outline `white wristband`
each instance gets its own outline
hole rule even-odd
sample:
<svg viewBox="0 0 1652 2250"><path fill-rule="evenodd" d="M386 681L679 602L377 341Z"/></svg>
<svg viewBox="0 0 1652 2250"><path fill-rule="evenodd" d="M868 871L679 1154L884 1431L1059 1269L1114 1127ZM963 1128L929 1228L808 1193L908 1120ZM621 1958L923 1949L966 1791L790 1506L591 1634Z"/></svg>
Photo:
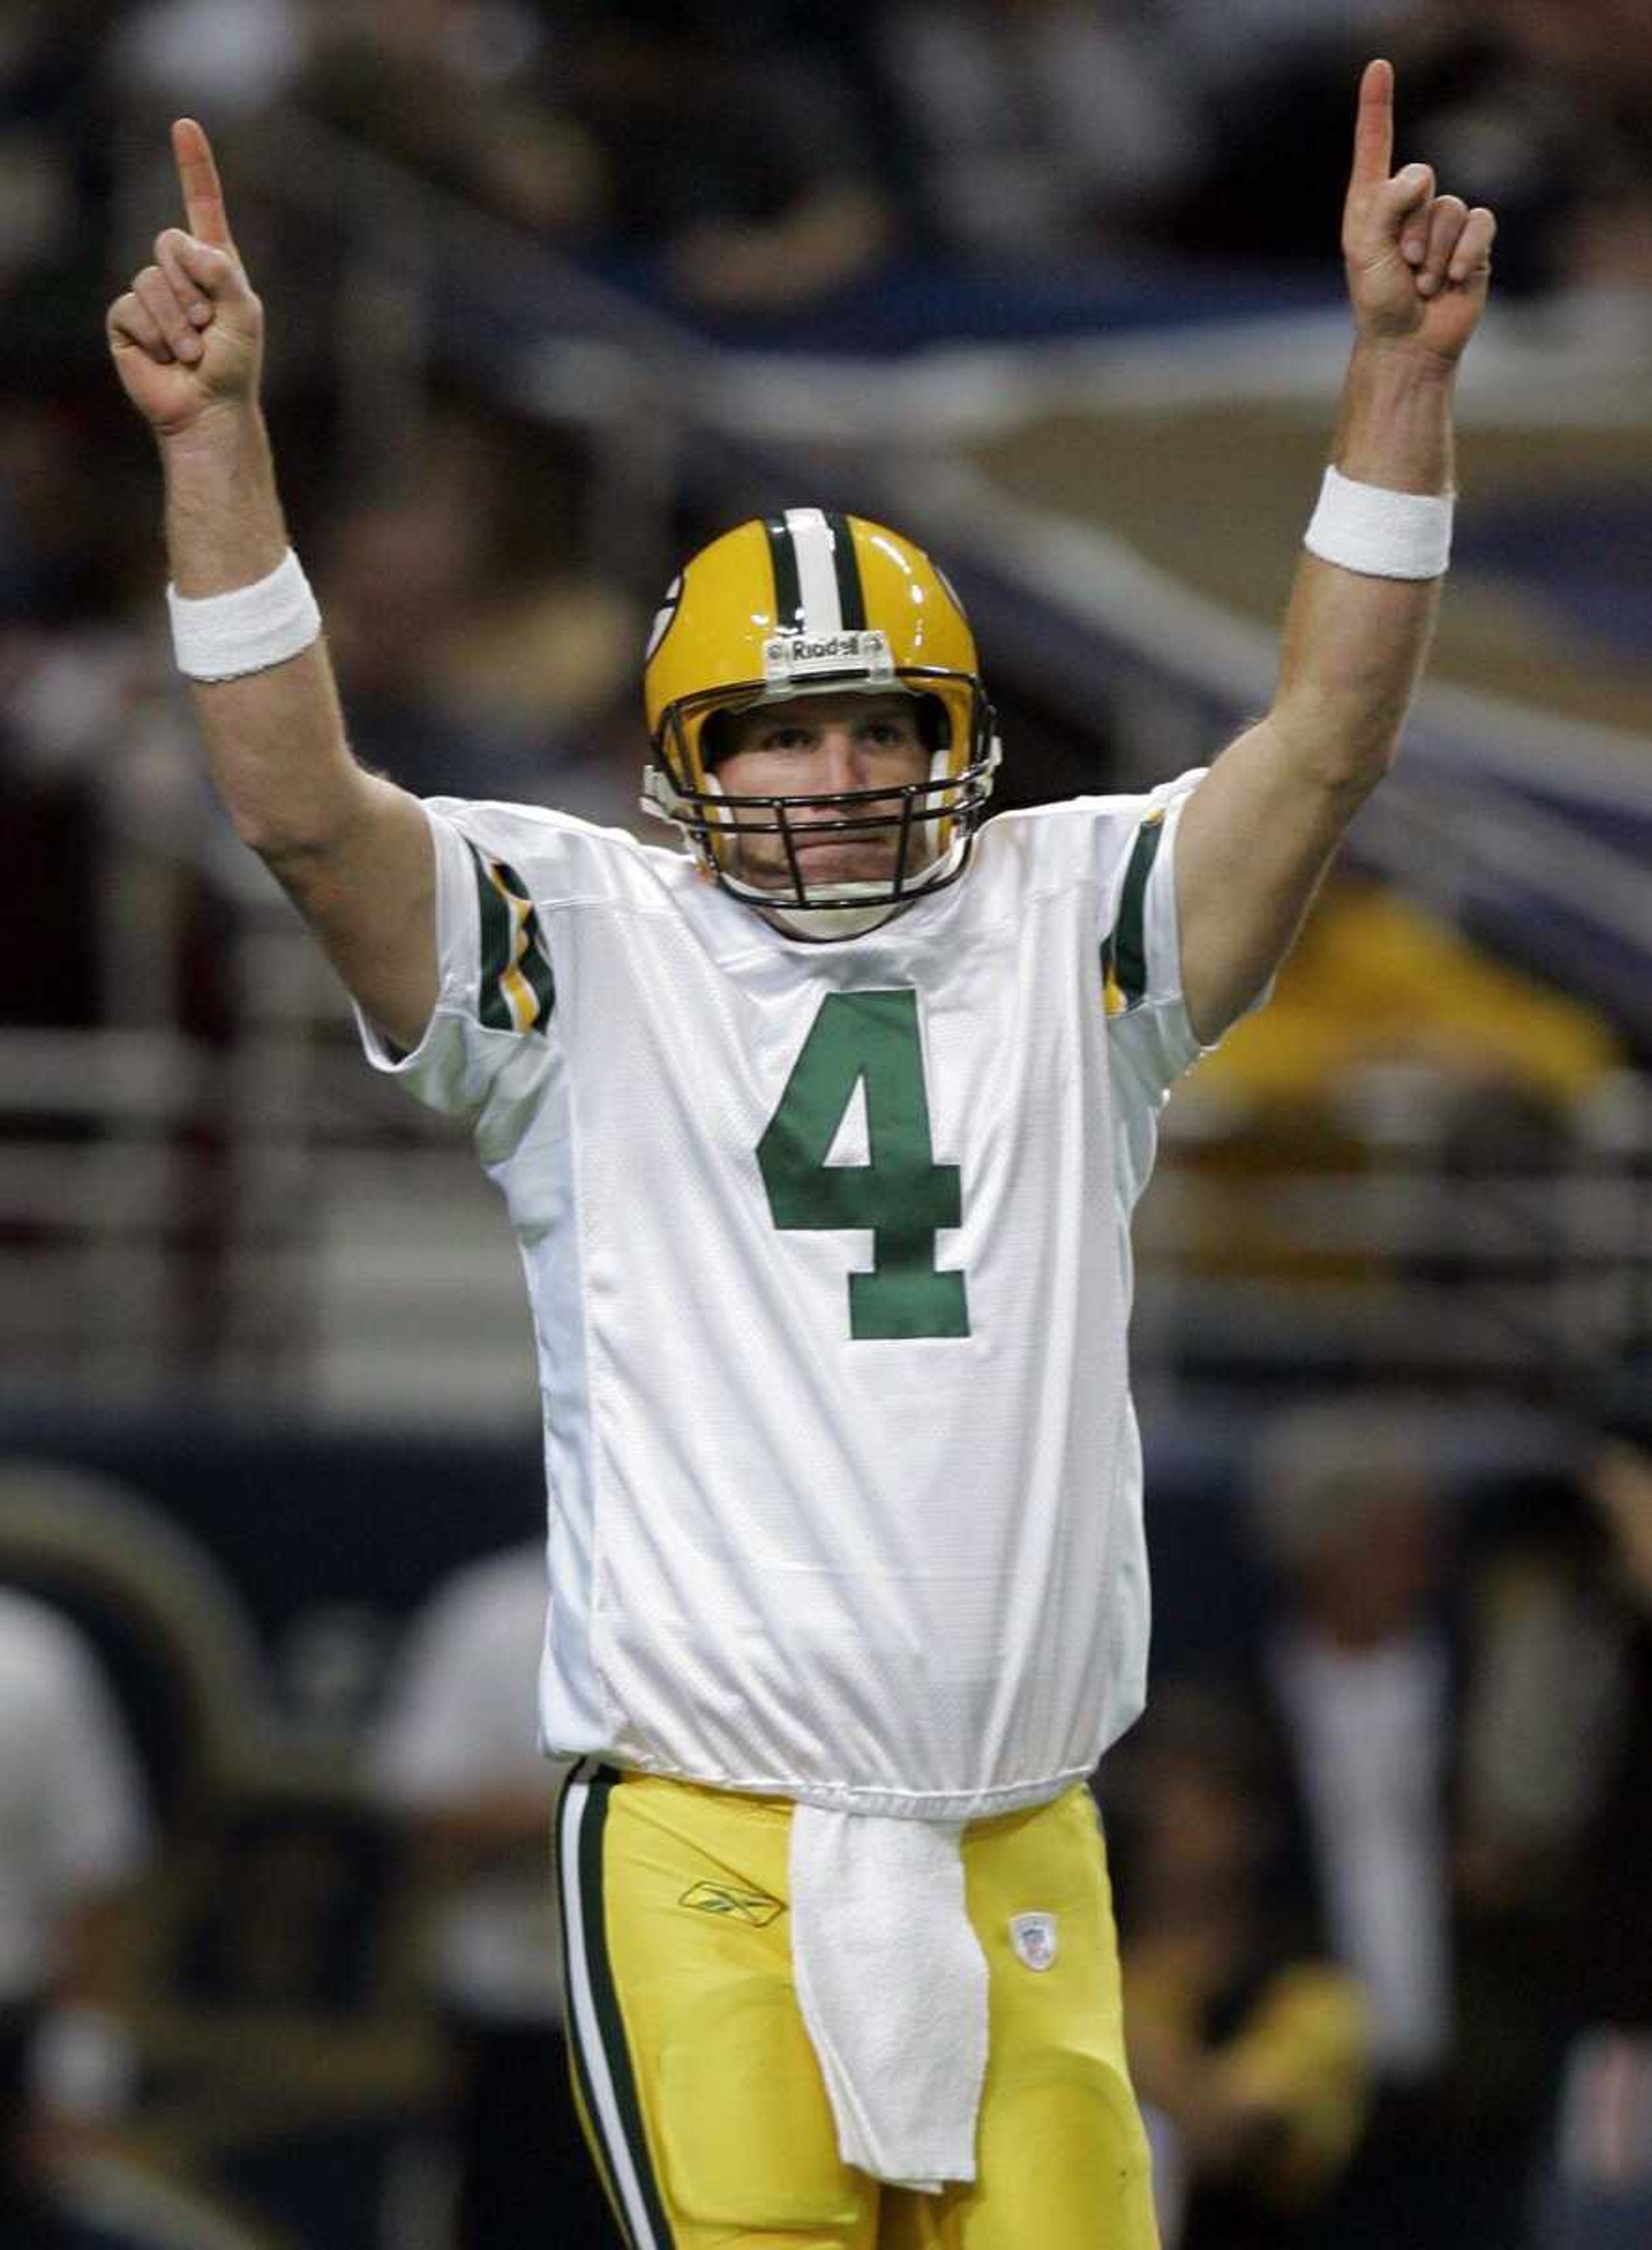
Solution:
<svg viewBox="0 0 1652 2250"><path fill-rule="evenodd" d="M1442 576L1448 564L1455 496L1410 493L1349 480L1332 466L1325 471L1319 500L1303 542L1315 556L1354 572L1398 579L1424 580Z"/></svg>
<svg viewBox="0 0 1652 2250"><path fill-rule="evenodd" d="M176 664L184 675L204 682L232 680L273 666L295 655L319 638L321 627L318 606L298 560L290 548L276 569L260 580L225 593L202 598L183 598L170 583L167 590Z"/></svg>

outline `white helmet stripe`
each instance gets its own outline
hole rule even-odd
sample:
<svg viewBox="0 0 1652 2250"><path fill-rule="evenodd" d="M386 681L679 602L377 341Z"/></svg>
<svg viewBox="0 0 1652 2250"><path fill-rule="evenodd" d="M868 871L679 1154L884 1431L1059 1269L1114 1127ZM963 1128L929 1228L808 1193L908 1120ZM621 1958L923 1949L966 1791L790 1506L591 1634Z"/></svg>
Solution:
<svg viewBox="0 0 1652 2250"><path fill-rule="evenodd" d="M838 633L844 626L831 530L824 512L816 507L788 508L785 518L796 559L805 631L813 638Z"/></svg>

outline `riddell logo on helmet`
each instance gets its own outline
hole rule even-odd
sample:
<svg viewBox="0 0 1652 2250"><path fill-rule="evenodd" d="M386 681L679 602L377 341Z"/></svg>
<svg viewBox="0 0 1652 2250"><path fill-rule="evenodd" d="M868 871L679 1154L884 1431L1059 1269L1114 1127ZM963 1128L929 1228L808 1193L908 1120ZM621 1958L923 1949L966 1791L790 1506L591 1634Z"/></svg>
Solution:
<svg viewBox="0 0 1652 2250"><path fill-rule="evenodd" d="M764 667L769 679L775 681L854 668L878 679L889 675L894 666L887 634L881 629L843 629L834 633L778 635L764 643Z"/></svg>
<svg viewBox="0 0 1652 2250"><path fill-rule="evenodd" d="M787 636L776 638L765 646L765 657L774 655L791 663L853 659L879 652L883 636L851 630L826 637Z"/></svg>

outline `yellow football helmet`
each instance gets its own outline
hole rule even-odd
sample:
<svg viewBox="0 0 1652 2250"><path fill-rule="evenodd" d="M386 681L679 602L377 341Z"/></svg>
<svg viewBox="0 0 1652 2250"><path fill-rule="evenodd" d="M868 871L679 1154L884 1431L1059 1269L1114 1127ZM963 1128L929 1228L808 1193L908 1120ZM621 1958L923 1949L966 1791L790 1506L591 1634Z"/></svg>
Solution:
<svg viewBox="0 0 1652 2250"><path fill-rule="evenodd" d="M708 876L798 936L833 939L869 928L962 875L991 792L999 750L970 627L950 584L930 559L905 536L854 514L794 507L776 517L743 522L695 555L668 589L650 635L645 668L645 701L653 761L645 773L643 808L681 829ZM805 695L903 691L921 699L920 729L931 751L929 777L912 783L822 795L729 795L716 782L715 716ZM793 816L805 810L835 832L899 832L893 873L875 881L810 882L793 847ZM791 879L778 888L760 887L738 872L742 835L778 837Z"/></svg>

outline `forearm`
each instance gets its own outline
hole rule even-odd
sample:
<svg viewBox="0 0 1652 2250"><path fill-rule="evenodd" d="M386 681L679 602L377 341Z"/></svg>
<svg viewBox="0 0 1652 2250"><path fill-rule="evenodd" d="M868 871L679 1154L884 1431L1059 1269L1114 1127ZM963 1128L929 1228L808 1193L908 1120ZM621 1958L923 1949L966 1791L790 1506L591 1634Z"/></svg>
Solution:
<svg viewBox="0 0 1652 2250"><path fill-rule="evenodd" d="M1272 721L1311 782L1352 806L1368 791L1392 762L1432 637L1439 601L1441 580L1388 578L1348 570L1303 551L1288 612ZM1341 474L1355 482L1413 493L1440 494L1452 489L1454 473L1452 404L1455 369L1425 353L1362 341L1354 347L1331 456Z"/></svg>
<svg viewBox="0 0 1652 2250"><path fill-rule="evenodd" d="M335 841L362 813L368 781L349 756L336 689L324 644L319 640L286 661L233 680L189 683L213 780L242 839L273 862L323 848ZM252 583L277 568L288 545L267 436L256 405L230 407L159 443L165 483L165 537L173 582L182 597L198 599Z"/></svg>

